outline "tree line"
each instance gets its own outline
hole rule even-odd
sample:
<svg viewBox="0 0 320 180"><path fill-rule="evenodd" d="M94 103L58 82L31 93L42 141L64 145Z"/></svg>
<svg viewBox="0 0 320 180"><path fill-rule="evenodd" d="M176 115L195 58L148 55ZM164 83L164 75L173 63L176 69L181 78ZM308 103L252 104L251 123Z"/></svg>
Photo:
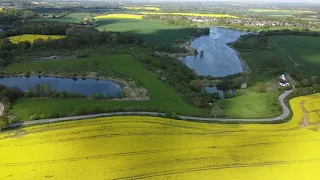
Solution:
<svg viewBox="0 0 320 180"><path fill-rule="evenodd" d="M140 45L144 42L139 38L132 35L124 35L123 33L115 32L100 32L94 28L78 26L74 25L65 30L66 37L56 40L49 40L37 39L32 43L25 41L26 42L12 43L8 38L0 39L0 66L5 66L13 62L14 56L28 52L41 51L51 49L57 50L60 49L67 49L74 50L85 47L107 45L115 46L122 45L129 45L131 46ZM66 26L61 26L64 28Z"/></svg>

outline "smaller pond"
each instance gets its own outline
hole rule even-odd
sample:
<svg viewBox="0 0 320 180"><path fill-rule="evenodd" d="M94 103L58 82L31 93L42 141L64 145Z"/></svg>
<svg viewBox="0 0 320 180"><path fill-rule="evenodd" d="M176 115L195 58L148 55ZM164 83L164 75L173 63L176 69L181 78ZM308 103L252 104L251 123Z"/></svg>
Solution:
<svg viewBox="0 0 320 180"><path fill-rule="evenodd" d="M224 91L222 90L217 89L217 87L206 87L205 90L207 93L217 93L215 92L219 93L219 94L222 100L223 98L224 100ZM233 93L233 90L229 90L230 93Z"/></svg>
<svg viewBox="0 0 320 180"><path fill-rule="evenodd" d="M217 92L217 94L218 92L220 96L223 100L224 96L224 92L221 90L219 90L215 87L206 87L205 90L207 93L212 93L212 94Z"/></svg>
<svg viewBox="0 0 320 180"><path fill-rule="evenodd" d="M48 84L55 90L59 92L63 91L67 91L73 93L79 93L88 96L95 94L102 93L105 95L110 94L114 97L120 92L122 92L122 87L119 85L111 81L98 80L90 79L75 79L67 78L45 77L32 76L30 77L8 77L0 78L0 84L1 84L7 87L17 87L23 91L27 91L31 87L33 87L38 84Z"/></svg>

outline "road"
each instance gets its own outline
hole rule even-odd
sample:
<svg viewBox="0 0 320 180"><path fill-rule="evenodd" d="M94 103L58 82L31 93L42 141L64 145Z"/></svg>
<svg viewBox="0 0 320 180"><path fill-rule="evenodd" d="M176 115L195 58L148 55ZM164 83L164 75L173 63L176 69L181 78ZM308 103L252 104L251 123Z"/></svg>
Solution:
<svg viewBox="0 0 320 180"><path fill-rule="evenodd" d="M164 115L164 113L150 112L113 112L111 113L106 113L90 115L75 116L51 119L38 120L32 121L27 121L16 123L11 124L6 128L12 128L24 126L35 125L50 123L56 122L67 121L86 119L103 117L120 116L133 116L137 115L148 116L159 116ZM214 118L208 118L196 117L184 116L178 115L179 118L183 120L203 121L212 122L266 122L270 122L279 121L284 119L288 116L290 112L284 101L284 100L292 91L291 89L290 91L286 91L278 97L283 110L283 112L280 116L272 118L256 119L236 119Z"/></svg>
<svg viewBox="0 0 320 180"><path fill-rule="evenodd" d="M4 112L4 107L3 103L0 102L0 116L2 116Z"/></svg>

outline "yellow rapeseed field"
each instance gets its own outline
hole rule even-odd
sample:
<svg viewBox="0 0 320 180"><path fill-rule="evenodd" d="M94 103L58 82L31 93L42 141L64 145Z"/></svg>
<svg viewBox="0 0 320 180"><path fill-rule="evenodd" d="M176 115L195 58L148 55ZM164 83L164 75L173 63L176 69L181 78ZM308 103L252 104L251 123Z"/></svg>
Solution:
<svg viewBox="0 0 320 180"><path fill-rule="evenodd" d="M205 179L232 180L302 180L316 180L320 179L318 171L320 164L320 124L308 124L308 120L304 113L304 109L313 111L319 109L318 102L320 98L320 94L296 98L290 101L294 114L291 121L283 124L257 125L200 123L152 117L114 117L57 123L23 128L0 133L0 180L21 180L28 179L37 180L48 179L52 180L71 179L83 180L92 179L96 180L107 179Z"/></svg>
<svg viewBox="0 0 320 180"><path fill-rule="evenodd" d="M119 18L134 19L143 19L143 16L142 15L130 14L110 14L106 15L96 16L95 19L99 19L112 18L116 18L114 19Z"/></svg>
<svg viewBox="0 0 320 180"><path fill-rule="evenodd" d="M144 7L130 6L125 6L127 7L123 7L123 9L136 10L149 10L154 11L158 11L161 9L158 7L151 7L153 6Z"/></svg>
<svg viewBox="0 0 320 180"><path fill-rule="evenodd" d="M172 12L168 13L164 12L139 12L139 14L146 15L170 15L187 16L192 16L205 17L222 18L238 18L238 17L230 15L222 14L207 14L191 13L176 13Z"/></svg>
<svg viewBox="0 0 320 180"><path fill-rule="evenodd" d="M39 39L48 40L49 38L53 40L55 39L59 39L64 37L66 36L58 35L47 35L31 34L22 34L24 35L13 36L9 37L9 40L13 43L17 43L25 41L30 41L28 42L32 43L37 39Z"/></svg>

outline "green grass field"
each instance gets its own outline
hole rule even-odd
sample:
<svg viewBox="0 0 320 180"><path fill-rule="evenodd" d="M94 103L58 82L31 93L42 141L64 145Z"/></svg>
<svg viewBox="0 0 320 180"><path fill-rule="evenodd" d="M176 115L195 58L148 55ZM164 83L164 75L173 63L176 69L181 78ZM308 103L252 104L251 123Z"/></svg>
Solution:
<svg viewBox="0 0 320 180"><path fill-rule="evenodd" d="M274 117L281 114L282 112L281 106L279 104L278 98L280 94L279 92L257 93L250 89L251 90L246 90L244 94L240 96L228 99L225 99L221 101L221 105L224 112L227 117L234 118L253 118L270 117Z"/></svg>
<svg viewBox="0 0 320 180"><path fill-rule="evenodd" d="M113 19L110 18L106 19L97 19L97 25L98 25L97 29L101 31L113 31L122 32L130 34L134 34L139 36L149 44L155 45L160 44L172 43L176 40L185 38L190 35L192 30L189 28L164 24L157 20L135 19L125 19L121 18Z"/></svg>
<svg viewBox="0 0 320 180"><path fill-rule="evenodd" d="M320 76L320 37L296 36L270 36L269 39L269 44L272 48L274 52L277 56L283 63L286 71L291 72L296 70L296 68L305 73L312 76Z"/></svg>
<svg viewBox="0 0 320 180"><path fill-rule="evenodd" d="M150 95L152 100L148 101L105 101L73 99L35 99L19 100L15 102L12 111L20 120L28 120L31 114L39 116L43 114L47 115L51 112L60 112L66 115L71 115L75 108L80 105L86 108L91 108L94 106L100 106L105 109L110 110L115 110L119 108L152 108L170 112L174 111L180 114L192 115L206 114L205 110L198 109L186 104L180 96L160 81L151 73L141 67L138 61L136 61L132 55L124 54L115 54L117 55L97 56L81 59L63 60L47 62L39 62L15 64L6 67L4 71L10 73L22 73L34 71L51 71L55 72L62 68L76 69L83 64L88 64L99 63L99 67L107 67L112 69L117 72L122 73L140 82L148 90L148 94Z"/></svg>
<svg viewBox="0 0 320 180"><path fill-rule="evenodd" d="M249 80L250 83L254 85L255 84L260 82L265 83L278 76L286 70L282 67L281 62L273 52L274 51L270 51L267 49L258 49L256 48L256 44L259 38L253 37L244 40L239 41L236 43L241 45L241 46L237 48L241 58L247 63L250 69ZM271 64L269 63L274 61L277 65L278 63L279 67L274 67L272 63Z"/></svg>
<svg viewBox="0 0 320 180"><path fill-rule="evenodd" d="M33 21L55 21L59 22L74 23L80 23L83 19L84 18L89 16L91 14L89 13L72 13L64 17L58 18L43 18L33 19Z"/></svg>

